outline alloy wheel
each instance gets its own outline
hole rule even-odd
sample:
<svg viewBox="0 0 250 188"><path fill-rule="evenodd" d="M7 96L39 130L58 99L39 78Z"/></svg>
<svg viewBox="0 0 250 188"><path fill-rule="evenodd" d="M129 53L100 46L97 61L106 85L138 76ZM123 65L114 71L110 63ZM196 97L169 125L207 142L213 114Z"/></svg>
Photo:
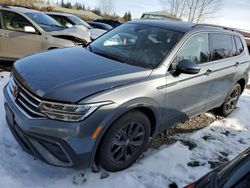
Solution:
<svg viewBox="0 0 250 188"><path fill-rule="evenodd" d="M238 101L240 95L240 91L239 87L235 87L234 89L229 96L226 101L225 108L225 109L228 113L234 110Z"/></svg>
<svg viewBox="0 0 250 188"><path fill-rule="evenodd" d="M144 142L145 138L145 129L143 125L141 123L137 122L130 122L130 123L126 125L121 129L118 131L112 142L111 147L111 157L113 161L118 162L126 162L132 158L134 156L135 156L140 149Z"/></svg>

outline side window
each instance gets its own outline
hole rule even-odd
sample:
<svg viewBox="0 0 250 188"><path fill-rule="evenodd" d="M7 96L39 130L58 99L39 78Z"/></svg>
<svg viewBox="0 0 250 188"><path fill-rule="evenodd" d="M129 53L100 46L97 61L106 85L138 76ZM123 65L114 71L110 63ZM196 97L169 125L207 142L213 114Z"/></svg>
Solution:
<svg viewBox="0 0 250 188"><path fill-rule="evenodd" d="M211 51L212 61L228 58L233 56L233 43L232 39L230 35L222 34L210 34L211 44Z"/></svg>
<svg viewBox="0 0 250 188"><path fill-rule="evenodd" d="M54 19L58 22L64 26L69 27L67 28L73 27L73 23L71 22L66 18L62 16L53 16Z"/></svg>
<svg viewBox="0 0 250 188"><path fill-rule="evenodd" d="M106 29L102 26L97 24L98 25L94 24L94 27L98 29Z"/></svg>
<svg viewBox="0 0 250 188"><path fill-rule="evenodd" d="M237 55L240 55L244 50L244 49L241 39L238 37L234 37L235 39L236 47L237 51Z"/></svg>
<svg viewBox="0 0 250 188"><path fill-rule="evenodd" d="M3 23L1 25L1 29L5 29L10 30L24 32L24 27L27 26L32 26L30 22L27 19L20 15L12 12L6 11L2 11L2 15Z"/></svg>
<svg viewBox="0 0 250 188"><path fill-rule="evenodd" d="M208 34L197 34L187 41L180 51L179 52L172 63L170 70L175 70L178 63L179 62L184 59L189 60L197 64L200 64L205 63L209 61L209 53L210 55L209 48L209 43Z"/></svg>

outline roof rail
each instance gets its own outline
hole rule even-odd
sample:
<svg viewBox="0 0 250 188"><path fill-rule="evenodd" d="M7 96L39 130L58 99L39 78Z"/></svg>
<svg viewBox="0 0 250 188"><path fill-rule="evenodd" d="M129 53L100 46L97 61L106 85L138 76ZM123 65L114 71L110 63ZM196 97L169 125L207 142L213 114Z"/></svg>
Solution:
<svg viewBox="0 0 250 188"><path fill-rule="evenodd" d="M13 7L18 7L22 8L31 9L30 7L21 5L9 5Z"/></svg>
<svg viewBox="0 0 250 188"><path fill-rule="evenodd" d="M211 24L196 24L191 27L194 28L201 26L199 27L208 27L221 28L221 29L235 31L233 28L230 28L222 26Z"/></svg>
<svg viewBox="0 0 250 188"><path fill-rule="evenodd" d="M19 5L14 5L2 3L0 3L0 7L6 8L17 7L29 9L32 9L30 7Z"/></svg>
<svg viewBox="0 0 250 188"><path fill-rule="evenodd" d="M0 3L0 7L7 8L9 8L10 5L4 3Z"/></svg>

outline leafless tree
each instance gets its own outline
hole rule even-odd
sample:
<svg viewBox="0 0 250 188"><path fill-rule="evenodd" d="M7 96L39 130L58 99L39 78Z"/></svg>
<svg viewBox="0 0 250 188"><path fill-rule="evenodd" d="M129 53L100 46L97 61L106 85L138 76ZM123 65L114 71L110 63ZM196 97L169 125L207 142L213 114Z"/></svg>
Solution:
<svg viewBox="0 0 250 188"><path fill-rule="evenodd" d="M217 16L216 15L222 7L224 3L224 0L161 0L161 2L164 2L164 7L167 7L167 10L174 19L184 19L188 21L189 22L199 23L203 20L213 17Z"/></svg>
<svg viewBox="0 0 250 188"><path fill-rule="evenodd" d="M164 9L166 6L168 13L169 11L170 16L174 19L181 19L185 10L186 6L186 0L161 0L162 5L163 3Z"/></svg>
<svg viewBox="0 0 250 188"><path fill-rule="evenodd" d="M111 14L112 11L114 7L113 0L99 0L99 7L103 15L106 15Z"/></svg>

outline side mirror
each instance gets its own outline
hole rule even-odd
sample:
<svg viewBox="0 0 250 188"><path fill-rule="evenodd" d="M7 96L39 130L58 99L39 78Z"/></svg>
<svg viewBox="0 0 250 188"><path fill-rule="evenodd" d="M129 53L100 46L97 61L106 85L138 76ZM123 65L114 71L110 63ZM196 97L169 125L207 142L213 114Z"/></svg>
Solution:
<svg viewBox="0 0 250 188"><path fill-rule="evenodd" d="M74 27L73 26L73 25L69 23L67 23L64 25L68 28Z"/></svg>
<svg viewBox="0 0 250 188"><path fill-rule="evenodd" d="M36 31L34 27L30 26L24 26L24 32L31 33L36 33Z"/></svg>
<svg viewBox="0 0 250 188"><path fill-rule="evenodd" d="M178 74L182 73L187 74L197 74L199 73L201 68L200 67L200 66L196 64L189 60L184 60L180 61L177 65L177 69L176 70Z"/></svg>

